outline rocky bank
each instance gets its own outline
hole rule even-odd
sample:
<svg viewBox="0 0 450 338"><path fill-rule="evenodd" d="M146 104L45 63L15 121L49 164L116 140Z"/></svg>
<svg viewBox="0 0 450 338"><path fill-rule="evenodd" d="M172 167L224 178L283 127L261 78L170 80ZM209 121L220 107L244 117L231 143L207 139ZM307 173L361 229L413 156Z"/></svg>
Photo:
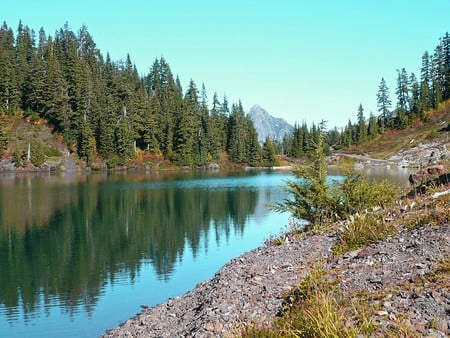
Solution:
<svg viewBox="0 0 450 338"><path fill-rule="evenodd" d="M450 224L447 219L443 224L427 223L413 229L407 229L403 223L409 213L420 215L420 209L411 211L400 210L387 221L396 223L397 230L394 235L384 240L340 256L334 255L331 250L339 237L335 232L325 235L309 235L299 240L292 240L290 236L285 234L282 245L267 244L232 260L210 279L199 284L191 292L151 308L147 308L120 326L107 332L104 337L237 337L248 325L265 327L270 326L276 317L282 315L285 295L300 282L319 261L328 272L330 277L337 280L340 290L347 295L353 295L359 291L377 294L372 303L377 307L373 320L380 325L376 337L385 336L385 328L402 325L418 336L447 337L450 333L450 281L434 281L422 278L436 269L439 264L450 259ZM450 202L446 202L445 208L450 208Z"/></svg>

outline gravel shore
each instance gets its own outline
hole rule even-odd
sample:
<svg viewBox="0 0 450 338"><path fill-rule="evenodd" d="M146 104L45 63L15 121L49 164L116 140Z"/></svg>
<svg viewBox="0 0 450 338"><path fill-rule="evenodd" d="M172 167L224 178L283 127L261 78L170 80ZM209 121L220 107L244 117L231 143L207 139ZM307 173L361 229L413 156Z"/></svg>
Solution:
<svg viewBox="0 0 450 338"><path fill-rule="evenodd" d="M375 314L374 320L381 324L379 336L383 336L383 328L398 324L400 320L414 330L418 336L447 337L450 333L450 292L448 284L422 283L421 277L434 270L441 261L450 259L450 223L437 226L425 225L417 229L409 230L400 228L396 234L385 240L341 256L334 256L330 250L337 240L337 234L307 236L303 239L277 246L267 245L256 249L230 261L211 279L198 284L191 292L151 308L146 309L120 326L107 332L104 337L237 337L245 326L270 326L274 319L282 313L284 296L303 279L317 262L322 262L332 277L339 281L340 288L344 293L351 294L356 291L375 292L390 290L377 300L379 310Z"/></svg>

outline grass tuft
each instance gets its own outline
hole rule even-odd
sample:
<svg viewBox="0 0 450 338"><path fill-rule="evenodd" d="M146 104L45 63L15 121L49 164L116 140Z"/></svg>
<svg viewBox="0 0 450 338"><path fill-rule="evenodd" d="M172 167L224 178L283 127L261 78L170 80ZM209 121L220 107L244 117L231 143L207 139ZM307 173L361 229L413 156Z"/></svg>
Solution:
<svg viewBox="0 0 450 338"><path fill-rule="evenodd" d="M368 336L377 329L378 325L371 320L374 310L369 305L367 298L347 298L339 291L335 281L331 281L327 278L328 274L325 270L315 267L305 279L286 297L283 316L276 320L272 328L262 330L250 329L243 333L244 337L352 337L359 335Z"/></svg>
<svg viewBox="0 0 450 338"><path fill-rule="evenodd" d="M362 215L358 215L351 217L348 221L344 222L339 231L339 243L333 247L333 254L340 254L357 249L367 244L369 244L385 238L392 234L396 227L390 222L385 221L383 214L366 214Z"/></svg>

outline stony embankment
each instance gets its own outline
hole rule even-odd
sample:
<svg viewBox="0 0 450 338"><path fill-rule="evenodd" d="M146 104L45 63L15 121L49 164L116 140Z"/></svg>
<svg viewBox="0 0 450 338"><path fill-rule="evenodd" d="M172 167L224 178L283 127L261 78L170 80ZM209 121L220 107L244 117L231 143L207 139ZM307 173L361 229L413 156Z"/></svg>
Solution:
<svg viewBox="0 0 450 338"><path fill-rule="evenodd" d="M306 276L313 266L321 264L338 283L341 292L350 295L360 291L378 294L372 305L377 307L373 320L381 325L377 336L382 336L386 328L402 325L418 336L445 337L450 334L450 284L428 280L424 281L422 277L434 271L439 264L450 259L450 223L436 225L426 224L409 230L402 226L400 218L388 221L399 222L397 232L387 239L341 256L334 256L331 250L338 237L336 233L325 235L311 235L299 240L286 240L283 245L265 245L234 259L217 272L213 278L199 284L189 293L143 311L117 328L106 332L105 337L227 337L238 336L246 326L270 326L274 319L282 314L284 296Z"/></svg>

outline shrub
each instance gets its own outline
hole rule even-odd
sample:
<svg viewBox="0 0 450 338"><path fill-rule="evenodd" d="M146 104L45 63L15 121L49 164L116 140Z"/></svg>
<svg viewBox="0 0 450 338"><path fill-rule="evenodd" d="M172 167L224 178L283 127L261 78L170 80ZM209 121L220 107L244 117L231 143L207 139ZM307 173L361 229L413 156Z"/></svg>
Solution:
<svg viewBox="0 0 450 338"><path fill-rule="evenodd" d="M45 147L40 142L36 141L35 141L30 144L30 159L33 164L38 167L42 165L45 161Z"/></svg>
<svg viewBox="0 0 450 338"><path fill-rule="evenodd" d="M400 192L398 187L391 183L385 180L381 182L369 181L363 174L352 171L346 175L346 177L339 186L341 199L340 199L343 210L342 211L342 216L346 216L376 207L381 207L383 208L391 204L398 196Z"/></svg>
<svg viewBox="0 0 450 338"><path fill-rule="evenodd" d="M339 242L333 249L334 254L341 254L361 247L365 245L382 239L392 234L394 230L394 224L384 221L384 214L379 214L375 215L371 214L367 214L363 215L357 215L344 222L339 231Z"/></svg>
<svg viewBox="0 0 450 338"><path fill-rule="evenodd" d="M329 185L327 181L324 140L322 131L320 132L317 143L313 152L313 156L311 164L300 169L295 173L297 180L287 180L284 189L293 199L285 199L283 202L270 206L274 210L281 212L290 212L294 217L308 222L305 226L305 230L310 230L317 224L325 224L334 221L339 218L339 197Z"/></svg>

